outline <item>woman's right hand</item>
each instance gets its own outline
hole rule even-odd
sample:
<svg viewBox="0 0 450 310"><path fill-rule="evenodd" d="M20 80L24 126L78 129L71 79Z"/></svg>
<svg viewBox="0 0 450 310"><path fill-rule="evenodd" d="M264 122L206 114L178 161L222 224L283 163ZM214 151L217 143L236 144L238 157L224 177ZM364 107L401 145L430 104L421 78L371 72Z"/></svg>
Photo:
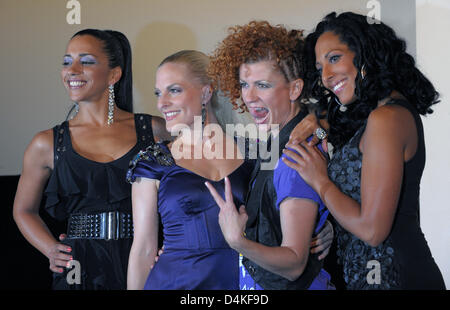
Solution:
<svg viewBox="0 0 450 310"><path fill-rule="evenodd" d="M314 113L310 113L299 123L296 126L293 130L290 135L289 142L291 144L299 144L304 141L312 135L312 139L307 143L310 145L316 145L321 140L317 137L315 133L318 128L325 128L326 131L329 126L325 119L319 121Z"/></svg>
<svg viewBox="0 0 450 310"><path fill-rule="evenodd" d="M64 268L70 267L70 261L74 259L69 253L73 250L67 245L56 242L50 249L47 255L50 265L50 270L56 273L62 273ZM62 234L59 237L60 241L63 241L66 237L66 235Z"/></svg>

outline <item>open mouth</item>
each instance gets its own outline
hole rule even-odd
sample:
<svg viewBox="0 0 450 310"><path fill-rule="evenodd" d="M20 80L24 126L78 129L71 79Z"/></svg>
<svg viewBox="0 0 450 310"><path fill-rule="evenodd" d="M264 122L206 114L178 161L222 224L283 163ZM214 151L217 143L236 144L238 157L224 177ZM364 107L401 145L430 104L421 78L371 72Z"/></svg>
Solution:
<svg viewBox="0 0 450 310"><path fill-rule="evenodd" d="M77 89L82 88L85 84L86 86L87 82L83 80L69 80L67 83L70 89Z"/></svg>
<svg viewBox="0 0 450 310"><path fill-rule="evenodd" d="M179 111L171 111L169 112L165 112L163 113L165 117L165 120L168 121L172 120L181 112Z"/></svg>
<svg viewBox="0 0 450 310"><path fill-rule="evenodd" d="M266 122L268 118L269 112L270 111L266 108L262 107L252 107L254 108L249 108L249 112L253 118L256 124L262 124Z"/></svg>
<svg viewBox="0 0 450 310"><path fill-rule="evenodd" d="M335 85L332 89L332 91L336 94L342 91L346 83L346 79L345 79L341 81Z"/></svg>

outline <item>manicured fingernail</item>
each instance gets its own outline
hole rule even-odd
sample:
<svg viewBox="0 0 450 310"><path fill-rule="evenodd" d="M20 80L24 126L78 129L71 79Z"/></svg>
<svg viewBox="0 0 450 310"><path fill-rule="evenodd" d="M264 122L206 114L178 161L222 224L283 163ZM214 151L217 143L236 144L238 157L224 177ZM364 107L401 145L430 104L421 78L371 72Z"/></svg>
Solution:
<svg viewBox="0 0 450 310"><path fill-rule="evenodd" d="M73 250L70 248L71 247L67 248L67 252L71 252Z"/></svg>

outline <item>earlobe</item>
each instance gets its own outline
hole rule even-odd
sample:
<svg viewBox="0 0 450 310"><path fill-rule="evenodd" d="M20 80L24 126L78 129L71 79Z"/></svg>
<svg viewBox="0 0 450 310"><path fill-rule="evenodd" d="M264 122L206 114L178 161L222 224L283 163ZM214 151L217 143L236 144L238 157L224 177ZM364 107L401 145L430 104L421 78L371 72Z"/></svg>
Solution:
<svg viewBox="0 0 450 310"><path fill-rule="evenodd" d="M120 79L122 74L122 69L118 66L112 69L111 68L111 72L110 83L108 84L113 84L117 83Z"/></svg>
<svg viewBox="0 0 450 310"><path fill-rule="evenodd" d="M205 86L204 86L202 90L202 103L205 103L209 102L212 96L212 93L211 86L209 85Z"/></svg>
<svg viewBox="0 0 450 310"><path fill-rule="evenodd" d="M292 102L297 100L300 96L302 92L304 84L304 82L302 79L298 79L291 82L290 91L290 99Z"/></svg>

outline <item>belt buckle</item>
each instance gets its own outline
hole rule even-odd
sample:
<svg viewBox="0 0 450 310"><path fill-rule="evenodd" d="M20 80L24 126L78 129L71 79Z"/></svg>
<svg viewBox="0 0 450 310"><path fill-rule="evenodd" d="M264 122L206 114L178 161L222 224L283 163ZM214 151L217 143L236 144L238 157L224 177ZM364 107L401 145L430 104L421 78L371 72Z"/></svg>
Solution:
<svg viewBox="0 0 450 310"><path fill-rule="evenodd" d="M106 212L101 214L102 218L102 222L104 229L104 236L103 236L105 240L118 240L119 238L118 227L119 227L118 222L118 212L110 211L112 212Z"/></svg>

